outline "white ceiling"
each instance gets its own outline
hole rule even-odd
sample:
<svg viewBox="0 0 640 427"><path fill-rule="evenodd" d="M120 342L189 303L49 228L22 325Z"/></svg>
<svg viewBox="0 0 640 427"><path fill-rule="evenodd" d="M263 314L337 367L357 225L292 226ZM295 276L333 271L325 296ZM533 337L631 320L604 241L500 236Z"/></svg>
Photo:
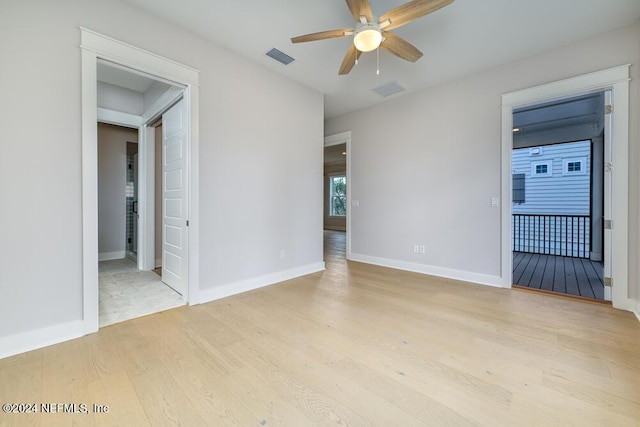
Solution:
<svg viewBox="0 0 640 427"><path fill-rule="evenodd" d="M543 103L514 110L513 117L513 127L519 129L518 135L526 134L583 125L590 125L601 129L603 125L604 111L604 94L601 92L545 103Z"/></svg>
<svg viewBox="0 0 640 427"><path fill-rule="evenodd" d="M111 84L141 93L145 93L151 86L155 80L140 73L136 73L127 70L120 66L110 65L104 62L100 61L97 64L97 81Z"/></svg>
<svg viewBox="0 0 640 427"><path fill-rule="evenodd" d="M346 143L338 144L339 145L328 146L324 148L324 163L342 162L346 162Z"/></svg>
<svg viewBox="0 0 640 427"><path fill-rule="evenodd" d="M354 23L345 2L341 0L180 0L125 0L153 14L188 29L213 42L319 91L325 95L325 116L330 117L356 110L505 63L632 23L640 18L640 0L455 0L453 4L393 31L420 49L425 55L415 63L406 62L384 51L380 52L380 76L376 75L376 52L363 54L358 65L347 76L338 76L337 71L351 41L349 37L293 45L289 39L294 36L337 28L352 27ZM370 89L392 81L398 81L407 91L383 99ZM379 16L388 10L401 4L404 0L370 0L374 15ZM287 67L264 55L274 47L295 58Z"/></svg>

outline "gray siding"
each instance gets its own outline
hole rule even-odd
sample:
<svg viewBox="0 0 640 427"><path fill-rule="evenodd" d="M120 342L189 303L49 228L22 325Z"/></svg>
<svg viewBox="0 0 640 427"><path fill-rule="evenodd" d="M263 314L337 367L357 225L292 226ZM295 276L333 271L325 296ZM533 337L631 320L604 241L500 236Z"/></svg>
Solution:
<svg viewBox="0 0 640 427"><path fill-rule="evenodd" d="M590 141L578 142L514 149L512 153L512 174L525 174L525 202L520 204L514 203L512 208L513 214L544 214L567 215L590 215L590 180L591 154ZM566 162L573 159L581 161L581 170L577 172L568 172ZM546 165L551 169L547 175L534 173L536 165ZM534 154L538 149L540 154Z"/></svg>

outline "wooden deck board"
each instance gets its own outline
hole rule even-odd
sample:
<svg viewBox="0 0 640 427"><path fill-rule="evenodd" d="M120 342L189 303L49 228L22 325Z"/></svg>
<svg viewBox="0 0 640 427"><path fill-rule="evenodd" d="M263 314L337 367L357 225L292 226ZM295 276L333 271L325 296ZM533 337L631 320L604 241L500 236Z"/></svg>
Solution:
<svg viewBox="0 0 640 427"><path fill-rule="evenodd" d="M592 263L587 260L581 260L582 264L583 264L586 276L589 283L595 295L596 290L599 288L601 283L603 283L602 275L599 275L599 271Z"/></svg>
<svg viewBox="0 0 640 427"><path fill-rule="evenodd" d="M555 256L544 256L545 266L542 277L542 281L539 288L544 290L553 291L554 282L555 278Z"/></svg>
<svg viewBox="0 0 640 427"><path fill-rule="evenodd" d="M530 287L540 289L543 278L543 276L546 266L546 259L543 257L536 257L535 262L533 259L530 263L532 269L531 274L531 278L529 282L524 282L530 284Z"/></svg>
<svg viewBox="0 0 640 427"><path fill-rule="evenodd" d="M565 258L565 270L566 292L568 294L587 297L594 298L592 291L587 295L582 295L580 291L580 287L577 279L575 263L576 258ZM591 290L589 287L589 291Z"/></svg>
<svg viewBox="0 0 640 427"><path fill-rule="evenodd" d="M518 252L514 252L514 271L513 278L514 284L531 288L602 300L604 299L603 267L601 263L586 259Z"/></svg>
<svg viewBox="0 0 640 427"><path fill-rule="evenodd" d="M514 280L520 280L526 269L528 264L528 259L521 253L514 253L514 264L513 262L514 275L513 273Z"/></svg>
<svg viewBox="0 0 640 427"><path fill-rule="evenodd" d="M567 293L565 271L565 264L563 259L555 258L555 264L554 279L552 289L555 292L563 293Z"/></svg>

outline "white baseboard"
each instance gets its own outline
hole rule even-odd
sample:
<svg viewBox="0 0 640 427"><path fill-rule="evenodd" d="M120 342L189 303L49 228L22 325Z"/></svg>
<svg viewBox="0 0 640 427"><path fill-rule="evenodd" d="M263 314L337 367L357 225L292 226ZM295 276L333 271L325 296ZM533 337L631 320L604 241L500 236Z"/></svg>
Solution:
<svg viewBox="0 0 640 427"><path fill-rule="evenodd" d="M16 334L4 337L0 337L0 359L14 355L45 347L55 344L84 336L84 324L82 320L77 320L61 324Z"/></svg>
<svg viewBox="0 0 640 427"><path fill-rule="evenodd" d="M351 253L349 257L350 260L408 271L467 282L495 287L503 287L503 281L501 277L439 267L402 261Z"/></svg>
<svg viewBox="0 0 640 427"><path fill-rule="evenodd" d="M200 289L197 302L190 301L190 304L196 304L205 303L234 295L257 289L277 283L325 270L325 265L323 261L319 263L311 264L248 279L219 286L209 289Z"/></svg>
<svg viewBox="0 0 640 427"><path fill-rule="evenodd" d="M104 261L120 259L124 259L125 257L125 252L123 249L122 251L108 252L99 253L99 261Z"/></svg>

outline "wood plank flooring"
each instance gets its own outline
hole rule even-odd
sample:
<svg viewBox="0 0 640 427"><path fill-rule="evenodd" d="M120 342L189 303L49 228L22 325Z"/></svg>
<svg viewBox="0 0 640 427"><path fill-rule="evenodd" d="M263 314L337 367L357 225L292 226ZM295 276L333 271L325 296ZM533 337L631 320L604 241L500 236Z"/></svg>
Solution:
<svg viewBox="0 0 640 427"><path fill-rule="evenodd" d="M406 426L637 426L640 418L640 323L632 314L604 306L539 294L487 287L346 261L333 248L343 236L327 233L327 270L250 292L192 307L182 307L102 328L97 334L0 360L0 403L76 403L108 405L109 413L0 414L0 426L46 425L201 426L345 425Z"/></svg>
<svg viewBox="0 0 640 427"><path fill-rule="evenodd" d="M586 259L517 252L513 252L513 280L516 285L553 292L600 300L604 300L603 268L601 263Z"/></svg>

